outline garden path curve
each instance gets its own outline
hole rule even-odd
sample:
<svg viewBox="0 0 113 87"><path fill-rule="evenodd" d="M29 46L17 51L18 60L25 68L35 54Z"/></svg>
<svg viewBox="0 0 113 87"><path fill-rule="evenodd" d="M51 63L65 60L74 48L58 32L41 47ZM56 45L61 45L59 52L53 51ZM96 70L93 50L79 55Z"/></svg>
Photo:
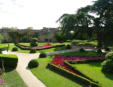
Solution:
<svg viewBox="0 0 113 87"><path fill-rule="evenodd" d="M30 54L26 53L23 53L11 52L9 50L8 54L14 54L18 56L18 64L16 70L19 74L27 86L28 87L46 87L42 82L35 77L29 69L27 69L27 66L30 60L35 59L39 57L39 53Z"/></svg>

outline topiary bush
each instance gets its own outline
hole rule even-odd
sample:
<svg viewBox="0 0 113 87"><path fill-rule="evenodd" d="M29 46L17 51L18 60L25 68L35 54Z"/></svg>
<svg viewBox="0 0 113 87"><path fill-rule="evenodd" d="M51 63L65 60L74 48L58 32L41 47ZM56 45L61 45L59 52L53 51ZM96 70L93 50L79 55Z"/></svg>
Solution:
<svg viewBox="0 0 113 87"><path fill-rule="evenodd" d="M113 60L109 59L105 60L102 64L102 71L109 73L113 73Z"/></svg>
<svg viewBox="0 0 113 87"><path fill-rule="evenodd" d="M44 52L40 53L39 58L45 58L47 56L46 53L42 53Z"/></svg>
<svg viewBox="0 0 113 87"><path fill-rule="evenodd" d="M108 52L106 55L106 59L110 59L113 60L113 52Z"/></svg>
<svg viewBox="0 0 113 87"><path fill-rule="evenodd" d="M66 49L71 49L72 48L71 45L66 45Z"/></svg>
<svg viewBox="0 0 113 87"><path fill-rule="evenodd" d="M37 44L37 38L32 38L32 40L30 44L31 47L39 46Z"/></svg>
<svg viewBox="0 0 113 87"><path fill-rule="evenodd" d="M101 66L102 64L102 71L110 73L113 73L113 52L110 52L106 54L106 60L103 62L102 62Z"/></svg>
<svg viewBox="0 0 113 87"><path fill-rule="evenodd" d="M73 46L79 45L77 44L79 43L75 40L74 40L71 42Z"/></svg>
<svg viewBox="0 0 113 87"><path fill-rule="evenodd" d="M79 51L81 52L85 52L86 51L82 48L81 47Z"/></svg>
<svg viewBox="0 0 113 87"><path fill-rule="evenodd" d="M102 53L101 49L97 49L97 53Z"/></svg>
<svg viewBox="0 0 113 87"><path fill-rule="evenodd" d="M32 49L31 48L30 53L36 53L36 49Z"/></svg>
<svg viewBox="0 0 113 87"><path fill-rule="evenodd" d="M16 47L12 48L12 51L18 51L18 49L19 48Z"/></svg>
<svg viewBox="0 0 113 87"><path fill-rule="evenodd" d="M37 67L39 64L37 61L37 59L35 59L31 60L28 64L28 68L31 68L29 69Z"/></svg>

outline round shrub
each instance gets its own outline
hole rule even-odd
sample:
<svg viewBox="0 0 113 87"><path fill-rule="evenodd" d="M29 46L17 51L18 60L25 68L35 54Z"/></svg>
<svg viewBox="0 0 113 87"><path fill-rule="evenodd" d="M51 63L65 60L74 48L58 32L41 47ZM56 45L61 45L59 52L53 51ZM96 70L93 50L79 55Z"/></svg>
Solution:
<svg viewBox="0 0 113 87"><path fill-rule="evenodd" d="M86 51L82 48L78 51L83 52L84 52Z"/></svg>
<svg viewBox="0 0 113 87"><path fill-rule="evenodd" d="M75 40L74 40L70 43L73 43L71 44L75 46L78 45L78 42Z"/></svg>
<svg viewBox="0 0 113 87"><path fill-rule="evenodd" d="M71 45L66 45L66 49L71 49L72 48Z"/></svg>
<svg viewBox="0 0 113 87"><path fill-rule="evenodd" d="M109 73L113 73L113 60L109 59L105 60L102 64L102 71Z"/></svg>
<svg viewBox="0 0 113 87"><path fill-rule="evenodd" d="M106 59L112 59L113 61L113 52L108 52L106 55Z"/></svg>
<svg viewBox="0 0 113 87"><path fill-rule="evenodd" d="M28 68L34 68L38 66L39 65L37 61L37 59L35 59L31 60L28 64Z"/></svg>
<svg viewBox="0 0 113 87"><path fill-rule="evenodd" d="M105 48L105 51L110 51L110 49L109 48Z"/></svg>
<svg viewBox="0 0 113 87"><path fill-rule="evenodd" d="M45 58L47 56L46 53L42 53L44 52L40 53L39 58Z"/></svg>
<svg viewBox="0 0 113 87"><path fill-rule="evenodd" d="M99 49L98 48L97 53L102 53L101 49Z"/></svg>
<svg viewBox="0 0 113 87"><path fill-rule="evenodd" d="M30 46L33 47L37 46L37 43L36 42L32 42L31 41Z"/></svg>
<svg viewBox="0 0 113 87"><path fill-rule="evenodd" d="M16 47L12 48L12 51L18 51L18 49L19 48Z"/></svg>
<svg viewBox="0 0 113 87"><path fill-rule="evenodd" d="M31 48L30 53L36 53L36 49L32 49Z"/></svg>

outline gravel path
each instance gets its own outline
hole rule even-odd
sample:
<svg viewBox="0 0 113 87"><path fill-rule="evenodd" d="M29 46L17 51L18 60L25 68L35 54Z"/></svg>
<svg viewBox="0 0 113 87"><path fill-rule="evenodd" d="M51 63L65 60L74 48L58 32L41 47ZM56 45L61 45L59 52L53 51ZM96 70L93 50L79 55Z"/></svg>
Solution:
<svg viewBox="0 0 113 87"><path fill-rule="evenodd" d="M31 71L27 69L27 66L30 60L34 59L39 57L39 53L32 54L24 53L9 52L8 52L8 54L14 54L18 56L18 64L16 70L19 74L27 86L28 87L46 87L43 83L34 76Z"/></svg>
<svg viewBox="0 0 113 87"><path fill-rule="evenodd" d="M72 49L63 50L59 51L50 52L46 52L47 55L52 55L62 53L71 52L80 50L80 48L84 48L84 50L89 51L96 51L96 49L92 48L94 49L90 48L87 47L86 49L86 47L76 46L73 46Z"/></svg>

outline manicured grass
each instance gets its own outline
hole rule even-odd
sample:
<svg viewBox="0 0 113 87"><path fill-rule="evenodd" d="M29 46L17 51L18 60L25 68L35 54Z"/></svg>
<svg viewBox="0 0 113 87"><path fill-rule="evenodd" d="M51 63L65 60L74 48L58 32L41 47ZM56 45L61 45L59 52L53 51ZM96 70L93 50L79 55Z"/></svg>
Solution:
<svg viewBox="0 0 113 87"><path fill-rule="evenodd" d="M3 75L4 81L5 79L6 86L4 87L27 87L25 83L23 81L19 75L16 71L17 70L12 70L14 71L7 72L4 74ZM2 87L1 84L0 87Z"/></svg>
<svg viewBox="0 0 113 87"><path fill-rule="evenodd" d="M101 70L101 63L92 63L88 64L72 64L73 68L74 67L81 72L91 78L94 79L94 80L99 82L102 86L103 87L113 87L113 74L103 73Z"/></svg>
<svg viewBox="0 0 113 87"><path fill-rule="evenodd" d="M84 87L82 86L81 85L77 83L72 81L73 80L69 80L69 79L62 76L61 75L54 72L46 68L48 64L48 62L49 64L51 60L52 62L52 57L47 57L49 58L39 58L37 61L39 62L39 66L37 68L31 69L32 73L39 79L48 87Z"/></svg>
<svg viewBox="0 0 113 87"><path fill-rule="evenodd" d="M37 53L44 52L50 52L54 51L65 50L67 48L65 47L56 47L58 48L53 48L41 50L38 50ZM21 50L21 49L17 47L18 48L18 52L23 53L30 53L30 51L28 50ZM15 47L16 47L13 43L9 43L9 50L11 50ZM0 43L0 47L8 47L8 43L2 43L1 45ZM29 43L19 43L26 46L29 46ZM61 43L49 43L52 45L59 45ZM47 43L39 43L39 46L42 46L46 44ZM65 44L67 44L66 42Z"/></svg>
<svg viewBox="0 0 113 87"><path fill-rule="evenodd" d="M77 51L73 51L75 52L70 52L58 54L55 55L62 56L81 56L88 57L99 56L103 56L104 54L103 53L99 53L92 51L87 51L83 52Z"/></svg>
<svg viewBox="0 0 113 87"><path fill-rule="evenodd" d="M75 43L76 41L76 45L92 45L97 46L97 41L96 40L94 41L82 40L74 40Z"/></svg>
<svg viewBox="0 0 113 87"><path fill-rule="evenodd" d="M17 58L17 56L12 54L13 55L7 54L0 54L0 57L3 58Z"/></svg>

